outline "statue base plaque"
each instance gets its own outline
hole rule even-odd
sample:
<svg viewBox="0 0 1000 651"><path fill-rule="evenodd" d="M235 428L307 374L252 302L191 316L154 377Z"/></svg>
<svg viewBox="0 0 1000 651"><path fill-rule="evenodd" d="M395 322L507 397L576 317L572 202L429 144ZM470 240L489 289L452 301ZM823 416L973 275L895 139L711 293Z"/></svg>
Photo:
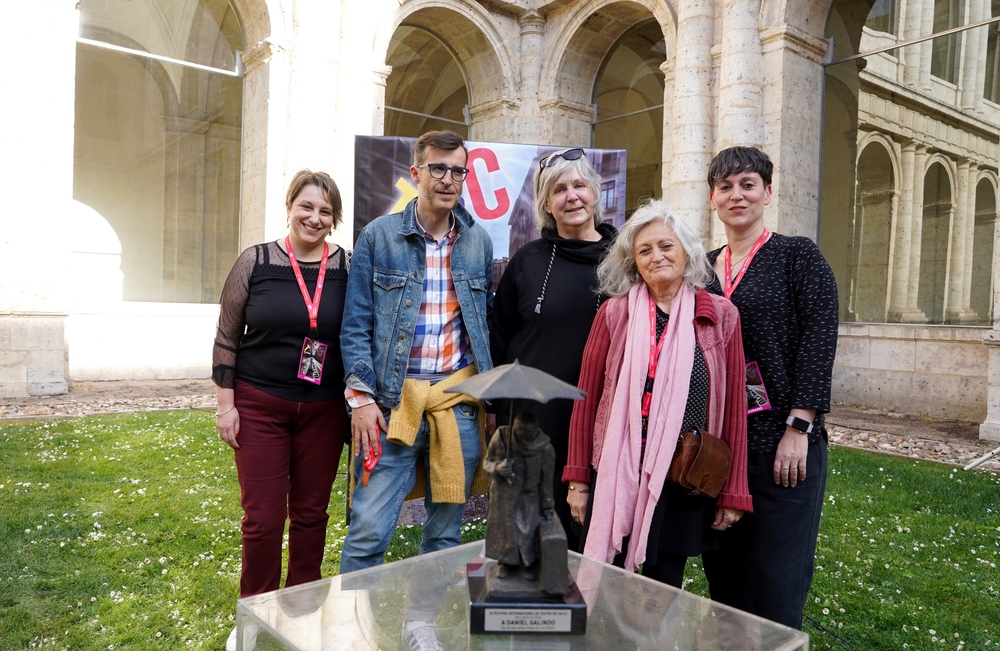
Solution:
<svg viewBox="0 0 1000 651"><path fill-rule="evenodd" d="M467 564L467 577L470 599L469 623L471 634L582 635L586 633L587 605L570 575L570 590L564 595L551 595L539 589L537 581L531 581L512 576L503 578L497 577L497 563L491 559L487 561Z"/></svg>

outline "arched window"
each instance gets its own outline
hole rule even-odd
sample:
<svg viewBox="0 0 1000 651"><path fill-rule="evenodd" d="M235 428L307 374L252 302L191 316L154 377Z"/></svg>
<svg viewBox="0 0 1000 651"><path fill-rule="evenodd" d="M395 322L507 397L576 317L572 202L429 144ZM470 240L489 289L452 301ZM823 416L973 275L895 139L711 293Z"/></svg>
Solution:
<svg viewBox="0 0 1000 651"><path fill-rule="evenodd" d="M898 33L898 13L899 9L897 0L875 0L869 12L865 23L865 27L874 31L882 32L895 35Z"/></svg>
<svg viewBox="0 0 1000 651"><path fill-rule="evenodd" d="M975 217L973 240L972 275L971 282L971 308L975 310L980 321L990 322L992 318L993 275L992 270L996 232L997 201L995 189L988 179L982 179L978 184L976 190Z"/></svg>
<svg viewBox="0 0 1000 651"><path fill-rule="evenodd" d="M129 301L218 302L223 283L239 250L241 131L243 87L239 53L244 46L237 14L227 0L151 0L143 3L126 0L81 0L77 55L74 198L94 209L112 226L122 245L123 298Z"/></svg>
<svg viewBox="0 0 1000 651"><path fill-rule="evenodd" d="M930 323L944 323L945 282L947 277L948 263L948 247L953 200L948 174L940 163L934 163L927 172L924 181L923 208L920 248L920 265L917 307L922 310Z"/></svg>
<svg viewBox="0 0 1000 651"><path fill-rule="evenodd" d="M454 53L441 39L422 27L402 26L396 30L389 47L386 63L393 69L386 82L384 135L417 137L429 130L451 129L467 139L469 134L467 108L470 99L468 85L464 71Z"/></svg>
<svg viewBox="0 0 1000 651"><path fill-rule="evenodd" d="M957 79L961 53L959 49L961 42L962 35L958 33L953 33L934 39L932 47L931 74L948 82L955 83ZM934 0L933 32L938 33L957 27L962 24L961 10L963 3L958 0Z"/></svg>
<svg viewBox="0 0 1000 651"><path fill-rule="evenodd" d="M894 183L892 163L885 147L879 144L870 144L863 150L858 163L856 202L852 232L851 251L849 259L851 288L849 294L848 316L851 320L880 322L885 320L888 296L888 268L893 207Z"/></svg>
<svg viewBox="0 0 1000 651"><path fill-rule="evenodd" d="M625 215L630 215L644 198L661 197L664 77L660 67L665 61L664 35L655 20L648 20L628 30L610 50L597 77L594 92L597 114L593 127L593 145L598 148L625 148L627 152L626 195Z"/></svg>
<svg viewBox="0 0 1000 651"><path fill-rule="evenodd" d="M988 25L986 64L983 96L994 103L1000 103L1000 23L995 22ZM1000 0L991 0L991 17L995 18L1000 17Z"/></svg>

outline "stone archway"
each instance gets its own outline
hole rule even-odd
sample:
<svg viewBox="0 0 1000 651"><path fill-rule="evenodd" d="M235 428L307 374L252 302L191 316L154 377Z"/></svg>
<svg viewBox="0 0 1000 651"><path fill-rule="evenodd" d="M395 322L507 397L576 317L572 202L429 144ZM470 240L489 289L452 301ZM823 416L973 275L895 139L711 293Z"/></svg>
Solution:
<svg viewBox="0 0 1000 651"><path fill-rule="evenodd" d="M509 133L508 123L517 104L513 97L517 72L513 64L514 54L509 49L509 39L504 36L492 17L478 4L461 0L419 0L408 3L377 28L374 47L376 59L385 63L391 40L399 27L404 25L418 27L434 34L452 50L464 70L469 88L470 110L474 117L470 137L478 140ZM384 96L377 98L378 111L384 110L385 100Z"/></svg>
<svg viewBox="0 0 1000 651"><path fill-rule="evenodd" d="M542 60L556 63L543 68L539 83L538 98L543 116L547 116L553 126L552 141L567 143L589 142L593 115L592 96L595 81L607 53L623 34L639 22L653 18L657 21L665 37L665 47L669 62L675 49L676 13L671 5L663 2L607 0L592 0L575 7L571 14L547 40ZM666 91L664 105L669 105Z"/></svg>

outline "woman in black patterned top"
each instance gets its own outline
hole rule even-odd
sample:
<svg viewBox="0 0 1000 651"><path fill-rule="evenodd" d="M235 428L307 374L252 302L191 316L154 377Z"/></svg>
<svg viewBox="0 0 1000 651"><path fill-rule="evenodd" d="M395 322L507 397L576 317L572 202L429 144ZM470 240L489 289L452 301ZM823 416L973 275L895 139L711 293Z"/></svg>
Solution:
<svg viewBox="0 0 1000 651"><path fill-rule="evenodd" d="M748 475L754 510L736 523L718 551L704 554L705 570L710 579L712 599L796 628L801 628L802 613L813 575L814 558L827 471L827 445L823 414L829 411L832 374L838 331L838 297L834 274L813 241L804 237L791 237L768 232L762 216L771 199L772 163L766 154L752 147L733 147L720 152L711 163L708 178L712 205L725 228L728 244L708 254L717 277L706 289L731 299L740 311L745 354L754 376L758 374L764 385L748 393Z"/></svg>
<svg viewBox="0 0 1000 651"><path fill-rule="evenodd" d="M294 176L285 198L289 233L279 240L250 247L239 256L224 285L213 357L213 379L217 386L218 407L216 425L220 438L234 450L243 511L241 598L280 588L283 532L289 521L286 587L320 579L331 490L345 441L346 417L344 374L339 342L346 293L347 269L345 250L325 241L342 218L342 200L337 186L327 173L302 170ZM236 650L237 638L235 628L227 641L227 651ZM253 648L256 633L247 633L242 648Z"/></svg>

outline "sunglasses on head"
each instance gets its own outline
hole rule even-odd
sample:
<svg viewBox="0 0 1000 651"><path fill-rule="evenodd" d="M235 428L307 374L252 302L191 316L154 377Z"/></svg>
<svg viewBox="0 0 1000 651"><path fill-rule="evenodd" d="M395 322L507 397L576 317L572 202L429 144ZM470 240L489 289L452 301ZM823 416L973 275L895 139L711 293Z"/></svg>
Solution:
<svg viewBox="0 0 1000 651"><path fill-rule="evenodd" d="M539 169L543 169L546 167L552 167L559 158L569 161L576 160L584 156L585 151L581 148L574 148L559 152L554 152L540 159L539 164Z"/></svg>

